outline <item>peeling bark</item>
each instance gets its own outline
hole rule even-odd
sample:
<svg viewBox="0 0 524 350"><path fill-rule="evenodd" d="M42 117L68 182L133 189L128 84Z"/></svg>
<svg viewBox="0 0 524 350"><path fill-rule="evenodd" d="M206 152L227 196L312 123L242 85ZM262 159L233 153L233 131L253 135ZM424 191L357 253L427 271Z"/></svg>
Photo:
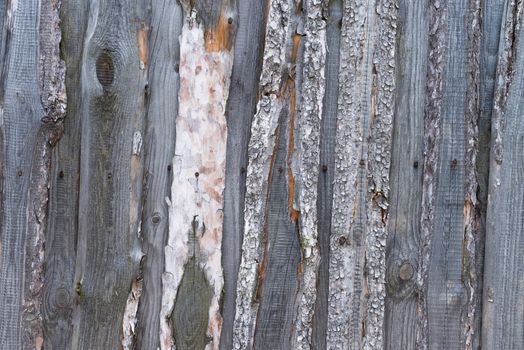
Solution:
<svg viewBox="0 0 524 350"><path fill-rule="evenodd" d="M162 349L174 349L175 345L170 323L170 318L177 301L177 291L185 274L184 270L188 271L188 261L194 258L205 274L206 282L212 287L212 296L208 308L209 317L206 333L209 339L205 349L218 349L222 319L219 308L223 284L221 261L223 190L224 190L227 132L225 113L232 63L232 55L229 49L229 22L221 22L213 29L207 29L197 22L197 12L184 2L185 19L180 40L180 69L179 115L176 120L176 136L175 155L173 159L173 179L169 212L169 227L168 240L165 250L165 272L163 276L163 290L160 320ZM189 251L188 243L189 239L195 239L194 245L198 246L198 254ZM225 6L222 15L228 18L231 10ZM185 327L189 326L173 324L173 327ZM198 287L194 292L199 294Z"/></svg>

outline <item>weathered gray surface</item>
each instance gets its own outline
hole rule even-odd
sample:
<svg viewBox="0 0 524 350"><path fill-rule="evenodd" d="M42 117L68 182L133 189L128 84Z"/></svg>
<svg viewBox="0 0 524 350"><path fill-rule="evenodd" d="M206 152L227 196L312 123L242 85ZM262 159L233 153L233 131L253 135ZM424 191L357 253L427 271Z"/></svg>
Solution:
<svg viewBox="0 0 524 350"><path fill-rule="evenodd" d="M148 27L145 16L146 3L130 1L118 3L111 1L90 2L89 15L82 59L82 72L80 85L82 102L78 115L81 120L80 181L77 255L74 285L76 306L73 313L72 349L99 348L116 348L120 347L123 313L132 281L136 278L142 253L138 240L142 193L143 151L134 133L144 134L146 71L141 64L139 32Z"/></svg>
<svg viewBox="0 0 524 350"><path fill-rule="evenodd" d="M524 349L524 296L522 220L522 134L522 1L513 0L305 0L239 1L61 0L61 23L56 22L59 2L0 0L0 348L11 349L253 349L480 349ZM65 61L68 102L64 123L63 65Z"/></svg>
<svg viewBox="0 0 524 350"><path fill-rule="evenodd" d="M63 58L67 67L66 84L68 91L68 101L67 112L64 122L64 133L53 154L53 158L49 198L49 215L46 239L46 263L43 311L45 319L44 324L46 335L44 345L45 349L65 349L70 348L73 325L71 317L72 311L75 306L74 299L75 292L73 286L76 254L78 207L80 143L81 137L80 128L81 120L79 112L81 105L81 90L74 88L80 84L83 42L87 21L87 3L80 1L63 2L61 9L62 42Z"/></svg>
<svg viewBox="0 0 524 350"><path fill-rule="evenodd" d="M145 256L142 270L144 283L138 311L138 322L144 326L137 329L136 349L157 349L160 345L159 332L161 300L162 293L161 279L164 268L164 256L163 251L167 240L168 224L168 207L165 198L170 196L170 188L172 181L172 158L175 142L175 119L178 111L179 69L179 50L178 39L182 25L182 10L178 2L168 0L152 2L151 25L146 38L148 46L146 70L148 68L147 94L146 98L147 113L143 149L145 157L144 172L144 186L143 209L141 219L142 250Z"/></svg>
<svg viewBox="0 0 524 350"><path fill-rule="evenodd" d="M417 321L416 317L417 295L424 292L416 285L416 270L419 263L420 225L423 163L424 155L424 105L426 90L426 73L428 49L428 1L400 1L399 18L397 26L396 85L396 94L390 182L391 189L389 213L389 223L386 257L387 266L386 277L387 294L385 316L385 343L387 349L416 349L416 333Z"/></svg>
<svg viewBox="0 0 524 350"><path fill-rule="evenodd" d="M326 343L329 282L329 245L331 230L331 220L333 193L333 180L334 172L336 120L339 81L338 80L342 15L342 0L337 0L329 0L326 34L326 40L327 52L325 74L325 92L322 116L322 123L320 147L320 158L319 163L321 171L319 175L318 192L318 237L320 254L321 258L319 267L317 295L313 319L312 332L312 347L316 349L326 349Z"/></svg>
<svg viewBox="0 0 524 350"><path fill-rule="evenodd" d="M502 22L493 110L492 137L490 165L489 196L487 215L482 334L482 348L491 349L519 349L524 347L524 275L523 271L524 261L522 252L524 251L523 192L524 160L522 150L524 146L524 120L522 116L524 97L524 77L522 73L524 61L522 22L522 2L506 2Z"/></svg>
<svg viewBox="0 0 524 350"><path fill-rule="evenodd" d="M245 182L247 163L247 147L251 125L251 121L255 111L258 98L258 84L263 58L264 16L268 1L238 1L237 32L234 47L234 59L226 113L228 134L227 139L226 179L224 195L224 221L222 245L227 248L227 253L222 255L222 265L224 272L223 321L220 348L224 350L231 349L233 341L233 324L234 320L238 269L239 269L243 234L244 220Z"/></svg>

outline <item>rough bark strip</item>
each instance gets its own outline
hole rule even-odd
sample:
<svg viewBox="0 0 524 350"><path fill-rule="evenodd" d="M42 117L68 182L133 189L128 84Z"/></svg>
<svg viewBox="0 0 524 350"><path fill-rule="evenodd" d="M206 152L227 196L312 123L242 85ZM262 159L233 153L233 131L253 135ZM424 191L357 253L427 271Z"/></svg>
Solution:
<svg viewBox="0 0 524 350"><path fill-rule="evenodd" d="M206 302L209 315L206 330L209 341L205 341L207 349L218 349L222 320L219 307L223 284L221 260L223 193L224 189L227 134L225 111L228 95L232 62L233 19L234 13L230 4L223 4L216 22L207 28L197 22L198 11L192 8L189 2L182 2L185 17L180 40L180 74L179 115L176 121L176 141L173 162L173 179L169 212L169 227L168 240L165 250L165 272L163 278L162 306L160 315L161 349L174 349L173 335L193 339L192 323L171 325L170 316L200 318L196 309L194 314L180 315L177 310L191 310L177 304L190 301L177 298L177 290L184 285L185 274L203 269L206 280L197 279L207 284L193 287L192 293L204 293L208 284L213 292L210 301L202 295L202 302ZM189 251L188 242L195 234L194 243L200 253L196 254Z"/></svg>
<svg viewBox="0 0 524 350"><path fill-rule="evenodd" d="M404 0L399 2L399 14L396 55L396 95L390 180L390 202L388 222L388 238L386 248L386 282L387 292L384 331L386 349L393 350L401 349L416 350L416 310L418 289L416 283L416 271L419 261L420 239L420 226L422 187L424 136L424 101L426 90L426 75L428 51L428 1L418 1Z"/></svg>
<svg viewBox="0 0 524 350"><path fill-rule="evenodd" d="M143 278L140 274L132 284L131 291L128 296L123 317L122 334L123 334L122 341L122 346L123 350L130 350L134 349L134 339L136 332L137 319L137 315L138 307L143 288Z"/></svg>
<svg viewBox="0 0 524 350"><path fill-rule="evenodd" d="M297 297L298 310L294 330L295 334L291 344L293 349L309 349L312 341L312 321L317 292L317 281L320 258L318 239L318 225L317 199L320 153L320 133L325 84L326 46L326 23L323 17L323 11L327 6L327 2L320 0L306 0L303 5L305 10L304 39L304 45L301 81L301 106L297 115L297 124L298 154L296 161L294 175L299 185L298 205L299 217L299 233L302 258L300 264L302 272L300 279L299 293Z"/></svg>
<svg viewBox="0 0 524 350"><path fill-rule="evenodd" d="M428 332L427 287L431 239L434 228L434 220L435 192L437 187L439 154L438 147L441 141L441 120L443 92L443 70L445 50L444 42L447 28L445 26L447 19L446 5L440 2L429 1L429 47L427 77L427 92L424 116L424 154L423 187L421 217L421 230L419 263L417 277L417 286L420 291L417 303L416 342L416 348L423 350L428 348Z"/></svg>
<svg viewBox="0 0 524 350"><path fill-rule="evenodd" d="M392 122L394 105L395 29L397 6L394 1L378 1L374 3L352 1L344 4L339 81L339 108L337 124L335 171L330 262L330 283L327 342L328 348L374 349L384 347L382 330L384 311L385 287L385 248L387 233L387 223Z"/></svg>
<svg viewBox="0 0 524 350"><path fill-rule="evenodd" d="M322 115L320 139L320 161L321 171L318 182L318 234L319 248L321 257L319 267L317 295L312 323L312 349L326 349L327 322L329 283L329 245L331 230L331 217L333 197L333 177L334 173L336 120L338 92L338 82L342 13L342 0L330 0L327 9L326 47L325 90Z"/></svg>
<svg viewBox="0 0 524 350"><path fill-rule="evenodd" d="M73 297L74 293L73 284L75 269L76 242L77 236L79 166L80 150L80 120L78 112L81 104L79 84L81 71L80 66L82 55L84 33L86 28L88 7L84 1L68 1L62 3L60 9L60 25L63 35L61 45L61 49L66 66L67 113L64 119L64 133L52 156L51 173L51 180L49 192L48 226L46 232L45 280L42 310L44 318L44 349L65 349L71 347Z"/></svg>
<svg viewBox="0 0 524 350"><path fill-rule="evenodd" d="M522 212L524 205L522 187L524 170L522 152L524 145L524 126L522 115L524 108L523 84L524 52L522 44L524 39L522 28L523 1L507 1L505 5L502 23L493 107L492 135L489 188L489 198L487 214L485 263L482 330L482 349L519 349L524 347L524 288L523 258L524 242L523 236L524 228Z"/></svg>
<svg viewBox="0 0 524 350"><path fill-rule="evenodd" d="M92 1L89 7L89 16L83 51L81 80L82 106L80 112L82 138L81 142L79 208L77 254L74 286L76 306L73 313L72 349L99 348L118 348L122 342L123 317L128 296L133 282L137 278L142 253L138 238L141 208L140 202L143 173L143 155L137 142L143 133L145 105L146 72L141 54L144 49L139 39L140 31L148 27L146 15L147 2L128 1L117 3L109 1Z"/></svg>
<svg viewBox="0 0 524 350"><path fill-rule="evenodd" d="M255 328L255 320L258 312L257 287L258 274L261 267L263 254L261 243L264 227L264 221L267 202L261 198L260 193L268 193L270 169L273 148L276 143L275 135L279 117L284 103L277 97L282 84L282 75L286 62L286 41L288 36L291 11L295 8L289 0L278 1L272 0L270 5L267 23L263 65L260 81L260 90L261 98L257 105L257 111L253 119L248 150L248 157L249 161L246 178L246 198L244 216L244 236L242 246L242 257L238 276L237 287L236 311L233 332L233 349L248 349L252 347Z"/></svg>
<svg viewBox="0 0 524 350"><path fill-rule="evenodd" d="M152 2L151 27L149 31L148 84L147 123L144 138L144 158L145 156L143 209L141 226L142 250L145 256L143 264L143 287L138 310L138 324L135 345L136 349L158 349L160 345L160 313L162 301L162 274L164 270L164 248L167 240L168 228L168 208L165 198L170 196L172 180L172 161L175 144L175 117L178 113L179 69L180 53L178 39L181 32L183 20L182 8L177 1L164 0Z"/></svg>
<svg viewBox="0 0 524 350"><path fill-rule="evenodd" d="M240 264L243 235L247 153L251 123L256 107L260 74L262 63L266 16L266 12L269 2L270 1L238 1L238 26L234 49L234 57L229 94L226 110L228 132L227 143L225 190L224 195L224 219L223 246L227 248L227 254L222 254L222 262L224 273L223 322L220 344L221 350L230 350L233 346L233 326L235 314L235 305L238 273Z"/></svg>

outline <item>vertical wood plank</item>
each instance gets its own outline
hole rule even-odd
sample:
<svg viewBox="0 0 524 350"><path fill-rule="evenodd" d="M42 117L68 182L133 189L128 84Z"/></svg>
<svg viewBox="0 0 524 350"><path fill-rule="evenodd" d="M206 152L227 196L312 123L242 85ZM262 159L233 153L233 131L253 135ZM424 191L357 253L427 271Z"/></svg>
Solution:
<svg viewBox="0 0 524 350"><path fill-rule="evenodd" d="M478 304L477 275L475 261L478 226L477 181L475 172L478 107L478 66L480 23L480 6L478 1L452 1L444 3L430 3L430 48L427 84L429 92L425 118L425 144L424 189L422 207L422 238L419 276L427 289L427 294L422 294L419 307L418 347L459 349L471 348L474 329L474 315Z"/></svg>
<svg viewBox="0 0 524 350"><path fill-rule="evenodd" d="M493 106L492 137L490 164L489 197L486 224L486 237L482 332L482 348L491 349L519 349L524 347L524 275L523 271L524 259L522 253L524 251L523 194L522 188L524 169L524 160L522 150L524 146L524 121L521 114L524 109L523 87L524 51L522 46L523 34L521 29L523 6L522 2L509 1L505 3L502 22Z"/></svg>
<svg viewBox="0 0 524 350"><path fill-rule="evenodd" d="M238 1L237 33L235 41L232 73L226 112L228 133L227 142L226 171L224 199L223 246L227 254L222 254L222 263L224 271L223 321L220 348L224 350L230 350L233 345L233 326L235 315L235 309L238 273L240 264L244 224L245 185L246 181L247 151L252 118L255 112L258 95L258 87L263 58L263 50L266 16L266 12L269 1Z"/></svg>
<svg viewBox="0 0 524 350"><path fill-rule="evenodd" d="M334 173L336 120L339 79L338 81L342 15L342 0L329 0L326 23L326 43L327 47L325 77L325 92L323 104L320 141L320 163L321 171L318 182L318 234L319 248L321 257L319 267L317 295L312 323L312 349L326 349L327 321L329 283L329 246L331 230L331 219L333 196L333 181Z"/></svg>
<svg viewBox="0 0 524 350"><path fill-rule="evenodd" d="M140 203L143 165L141 141L143 133L146 74L144 67L140 37L142 29L148 27L146 16L147 2L124 1L120 2L100 0L89 3L88 21L83 50L81 83L82 105L80 111L82 140L81 141L79 210L77 255L74 285L76 306L73 313L72 349L99 348L117 348L122 345L125 305L133 282L137 276L139 264L143 254L139 245L138 236L141 207Z"/></svg>
<svg viewBox="0 0 524 350"><path fill-rule="evenodd" d="M222 320L220 306L223 284L221 256L223 217L223 194L225 183L227 124L225 116L233 59L232 50L236 26L236 7L234 2L183 1L184 20L180 40L180 71L179 114L176 120L176 139L173 162L173 181L171 187L171 201L169 211L169 230L167 244L165 248L165 272L163 276L163 288L160 331L161 331L161 349L185 349L202 348L219 349Z"/></svg>
<svg viewBox="0 0 524 350"><path fill-rule="evenodd" d="M328 348L374 349L383 347L383 326L385 290L385 253L389 196L389 175L392 122L394 106L395 28L397 10L394 1L346 1L343 6L342 34L340 52L339 90L335 160L334 188L330 260L327 343Z"/></svg>
<svg viewBox="0 0 524 350"><path fill-rule="evenodd" d="M147 122L144 139L145 168L144 173L144 192L141 228L142 248L145 258L142 271L143 277L143 288L138 311L136 349L158 349L160 345L160 316L162 292L162 274L164 270L164 249L168 232L168 208L166 197L170 197L173 172L172 163L175 145L175 118L178 112L180 48L178 40L182 27L182 9L178 2L166 0L152 2L151 25L147 39L149 43L148 71Z"/></svg>
<svg viewBox="0 0 524 350"><path fill-rule="evenodd" d="M61 46L64 60L67 68L66 77L66 88L68 97L67 112L64 121L64 134L53 154L52 171L49 196L49 216L46 237L46 261L43 308L45 336L44 347L48 349L66 349L71 347L73 298L75 293L73 283L75 268L77 232L80 149L80 122L79 113L81 106L81 92L79 88L84 37L87 21L87 3L78 1L63 1L61 5L60 27L63 34Z"/></svg>
<svg viewBox="0 0 524 350"><path fill-rule="evenodd" d="M420 240L420 225L422 186L422 171L424 160L424 105L426 89L426 77L428 46L428 1L399 1L399 14L397 38L396 71L396 93L390 180L391 191L388 224L388 235L386 253L387 269L386 273L387 289L384 330L386 348L391 350L402 349L416 349L416 322L417 294L423 292L416 283L416 270L419 262Z"/></svg>
<svg viewBox="0 0 524 350"><path fill-rule="evenodd" d="M264 276L261 272L266 270L266 263L263 259L265 249L264 245L268 242L266 223L269 207L264 198L268 194L271 183L271 175L274 171L272 165L274 161L274 153L277 149L278 141L277 132L280 114L285 107L284 102L279 98L279 92L286 78L283 74L286 63L287 46L291 12L293 7L290 1L271 1L269 6L264 49L264 60L260 79L259 90L260 98L257 105L257 110L253 120L248 150L249 163L247 169L244 220L244 233L242 245L242 254L237 283L236 310L233 331L233 348L238 349L248 349L253 347L253 339L255 331L255 325L260 299L260 291L256 289L264 282Z"/></svg>
<svg viewBox="0 0 524 350"><path fill-rule="evenodd" d="M47 221L48 190L52 149L60 139L63 129L62 121L65 110L66 98L64 86L64 67L59 55L60 32L58 28L58 13L59 3L41 3L37 1L18 2L12 1L0 7L5 11L2 32L2 85L0 100L2 155L2 230L0 234L0 306L3 311L0 320L0 332L5 348L26 349L40 348L43 342L43 327L41 310L44 275L45 229Z"/></svg>

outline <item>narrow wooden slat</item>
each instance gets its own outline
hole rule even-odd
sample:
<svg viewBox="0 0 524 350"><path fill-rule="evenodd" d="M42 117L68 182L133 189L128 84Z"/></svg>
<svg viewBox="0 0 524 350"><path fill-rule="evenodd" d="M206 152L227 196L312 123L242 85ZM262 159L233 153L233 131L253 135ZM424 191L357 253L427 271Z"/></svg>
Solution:
<svg viewBox="0 0 524 350"><path fill-rule="evenodd" d="M224 273L223 321L220 348L224 350L232 349L233 339L233 324L235 316L235 307L238 273L239 269L243 236L245 191L247 160L247 147L252 120L258 97L258 86L263 57L263 46L265 29L266 11L269 1L238 1L238 7L237 26L232 73L226 112L228 132L227 142L226 171L224 198L223 245L228 254L222 254L222 262Z"/></svg>
<svg viewBox="0 0 524 350"><path fill-rule="evenodd" d="M169 197L173 174L172 165L175 143L175 118L178 112L179 68L180 53L178 40L182 25L182 10L178 2L166 0L152 2L151 26L147 38L149 43L148 72L148 83L147 122L144 139L144 153L145 157L143 210L141 227L142 249L145 256L142 272L144 281L138 312L136 349L158 349L160 345L160 315L162 291L162 274L164 270L164 249L168 231L168 208L165 198Z"/></svg>
<svg viewBox="0 0 524 350"><path fill-rule="evenodd" d="M333 179L334 173L336 120L339 79L338 81L340 49L342 14L342 0L330 0L328 6L328 12L326 33L327 49L325 75L325 92L322 115L320 143L320 164L321 170L318 185L318 239L321 258L319 266L318 284L312 327L312 349L326 349L327 319L329 283L329 246L331 230L331 219L333 195Z"/></svg>
<svg viewBox="0 0 524 350"><path fill-rule="evenodd" d="M522 252L524 251L524 224L523 220L524 196L522 185L524 177L524 160L522 150L524 146L524 121L521 114L524 109L524 78L523 74L524 64L523 33L521 28L523 21L522 15L523 7L522 2L507 1L505 5L502 22L493 106L492 136L490 166L489 195L486 223L486 238L482 330L482 349L520 349L524 347L524 275L523 271L524 259Z"/></svg>
<svg viewBox="0 0 524 350"><path fill-rule="evenodd" d="M386 252L387 270L386 274L387 292L384 331L386 348L391 350L402 349L416 349L416 323L417 293L424 292L418 288L416 281L416 270L419 262L420 224L423 167L424 161L424 105L426 89L426 77L428 46L428 1L405 1L399 3L399 19L397 24L396 87L395 115L394 119L390 185L391 189L388 224L389 226Z"/></svg>
<svg viewBox="0 0 524 350"><path fill-rule="evenodd" d="M43 309L45 334L44 348L49 349L66 349L71 347L72 324L71 319L74 302L74 280L76 252L78 208L78 195L80 147L80 124L79 111L81 107L81 92L78 88L80 81L84 35L87 22L87 3L79 1L64 1L61 6L61 20L60 25L63 34L61 46L65 63L67 68L66 77L66 88L68 97L67 112L64 122L64 134L53 154L52 171L49 198L49 216L46 237L46 262Z"/></svg>
<svg viewBox="0 0 524 350"><path fill-rule="evenodd" d="M225 116L232 64L232 54L236 25L236 8L233 2L182 1L184 20L180 38L180 88L178 96L178 115L176 121L176 139L173 162L173 181L171 185L171 199L169 205L169 229L167 243L165 247L165 272L163 276L162 306L160 312L160 345L162 349L192 349L205 347L219 349L222 320L220 309L223 281L221 258L222 253L223 195L225 180L227 134L227 124Z"/></svg>
<svg viewBox="0 0 524 350"><path fill-rule="evenodd" d="M386 1L344 1L340 58L338 112L335 148L335 168L330 261L327 342L328 348L374 349L383 347L383 324L385 296L385 254L389 192L389 176L392 123L394 106L395 28L397 12L394 2Z"/></svg>
<svg viewBox="0 0 524 350"><path fill-rule="evenodd" d="M142 53L147 49L140 39L148 25L146 21L147 2L124 1L117 3L110 1L92 1L89 6L87 30L85 36L80 87L82 104L78 114L81 119L81 140L79 212L77 254L74 284L76 306L73 313L72 349L101 348L113 349L122 346L125 307L132 284L137 277L139 264L143 254L140 248L138 238L141 207L141 195L143 164L142 138L145 109L146 72Z"/></svg>

